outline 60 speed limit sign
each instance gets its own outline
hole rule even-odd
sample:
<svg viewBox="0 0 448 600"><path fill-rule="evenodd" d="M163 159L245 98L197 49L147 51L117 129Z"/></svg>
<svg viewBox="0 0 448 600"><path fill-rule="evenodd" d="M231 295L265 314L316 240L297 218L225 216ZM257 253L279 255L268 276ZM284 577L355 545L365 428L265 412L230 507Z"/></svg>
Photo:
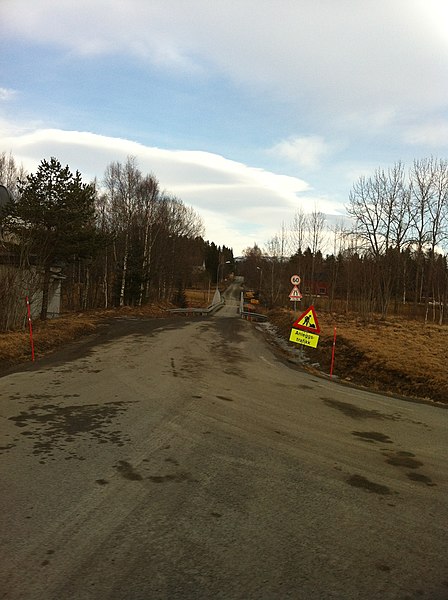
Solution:
<svg viewBox="0 0 448 600"><path fill-rule="evenodd" d="M293 285L299 285L301 281L301 279L299 275L293 275L290 280Z"/></svg>

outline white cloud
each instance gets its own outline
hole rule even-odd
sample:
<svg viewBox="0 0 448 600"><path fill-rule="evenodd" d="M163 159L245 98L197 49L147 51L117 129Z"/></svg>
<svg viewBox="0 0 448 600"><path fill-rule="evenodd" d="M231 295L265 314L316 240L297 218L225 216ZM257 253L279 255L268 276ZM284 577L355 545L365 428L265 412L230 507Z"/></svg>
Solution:
<svg viewBox="0 0 448 600"><path fill-rule="evenodd" d="M17 91L12 89L1 87L0 88L0 101L8 101L15 97L17 95Z"/></svg>
<svg viewBox="0 0 448 600"><path fill-rule="evenodd" d="M260 244L274 234L283 221L290 221L300 204L300 196L310 190L308 184L299 178L286 176L243 164L208 152L169 150L146 146L131 141L83 132L42 129L23 134L3 136L3 147L11 151L18 162L22 162L25 168L33 173L43 158L54 156L73 170L79 170L86 181L97 177L101 182L106 166L112 161L125 161L128 155L136 156L141 170L145 173L154 173L159 180L162 188L176 195L189 205L193 206L204 219L206 228L206 237L218 243L233 246L236 254L256 241Z"/></svg>
<svg viewBox="0 0 448 600"><path fill-rule="evenodd" d="M417 145L422 146L425 148L448 148L448 120L437 121L416 125L406 130L403 135L405 143L412 145Z"/></svg>
<svg viewBox="0 0 448 600"><path fill-rule="evenodd" d="M445 57L448 43L446 3L440 0L369 0L360 3L349 0L313 2L305 0L275 2L255 0L188 0L130 0L112 3L108 0L39 0L2 0L2 29L10 37L23 37L45 44L54 44L81 55L98 54L127 54L160 68L202 73L207 70L212 74L220 73L244 86L256 85L289 102L305 101L310 113L318 107L325 110L328 117L359 112L375 113L396 108L439 108L446 105L446 82L448 78L448 65Z"/></svg>
<svg viewBox="0 0 448 600"><path fill-rule="evenodd" d="M319 167L322 159L330 152L330 147L321 136L291 137L276 144L270 151L271 154L275 154L303 168L312 169Z"/></svg>

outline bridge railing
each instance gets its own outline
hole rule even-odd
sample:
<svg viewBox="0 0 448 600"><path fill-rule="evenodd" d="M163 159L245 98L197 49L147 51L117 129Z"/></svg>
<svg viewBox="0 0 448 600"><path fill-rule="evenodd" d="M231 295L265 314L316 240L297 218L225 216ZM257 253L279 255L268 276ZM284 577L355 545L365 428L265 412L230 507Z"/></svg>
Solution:
<svg viewBox="0 0 448 600"><path fill-rule="evenodd" d="M221 302L209 305L208 307L196 308L198 307L181 308L171 309L167 309L168 312L176 314L182 314L186 316L208 316L212 314L222 307L226 303L222 300Z"/></svg>

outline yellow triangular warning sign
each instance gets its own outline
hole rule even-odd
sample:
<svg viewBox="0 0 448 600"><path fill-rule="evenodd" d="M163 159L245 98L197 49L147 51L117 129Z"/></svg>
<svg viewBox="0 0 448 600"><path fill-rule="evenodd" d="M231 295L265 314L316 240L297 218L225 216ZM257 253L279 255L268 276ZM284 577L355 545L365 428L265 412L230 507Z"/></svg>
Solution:
<svg viewBox="0 0 448 600"><path fill-rule="evenodd" d="M310 306L294 323L292 328L301 329L318 334L320 333L320 328L315 310L313 306Z"/></svg>

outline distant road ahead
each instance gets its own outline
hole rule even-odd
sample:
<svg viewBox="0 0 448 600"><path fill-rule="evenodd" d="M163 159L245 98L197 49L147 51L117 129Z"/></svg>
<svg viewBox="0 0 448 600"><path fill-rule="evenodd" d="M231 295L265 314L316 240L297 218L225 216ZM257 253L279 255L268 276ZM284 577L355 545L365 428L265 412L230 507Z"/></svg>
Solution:
<svg viewBox="0 0 448 600"><path fill-rule="evenodd" d="M235 284L224 308L209 319L119 320L94 343L85 343L37 363L33 369L0 378L1 487L0 500L0 598L15 600L286 599L448 599L448 411L357 391L307 374L280 362L255 326L237 317L239 290Z"/></svg>

